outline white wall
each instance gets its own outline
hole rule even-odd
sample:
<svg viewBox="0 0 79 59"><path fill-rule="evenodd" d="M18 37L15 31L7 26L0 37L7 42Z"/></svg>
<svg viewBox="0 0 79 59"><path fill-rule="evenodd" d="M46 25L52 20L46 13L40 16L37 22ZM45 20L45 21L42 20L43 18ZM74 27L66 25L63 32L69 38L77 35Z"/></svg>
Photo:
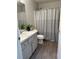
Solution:
<svg viewBox="0 0 79 59"><path fill-rule="evenodd" d="M39 8L60 8L61 6L61 2L59 1L54 1L56 2L51 2L39 3Z"/></svg>
<svg viewBox="0 0 79 59"><path fill-rule="evenodd" d="M25 0L16 0L19 1L24 4L25 4Z"/></svg>
<svg viewBox="0 0 79 59"><path fill-rule="evenodd" d="M18 24L21 24L19 25L24 24L26 23L26 13L24 12L18 12L17 15L18 20Z"/></svg>
<svg viewBox="0 0 79 59"><path fill-rule="evenodd" d="M26 0L25 7L26 11L25 9L26 13L26 19L27 23L34 24L34 10L35 10L37 6L35 2L32 0Z"/></svg>
<svg viewBox="0 0 79 59"><path fill-rule="evenodd" d="M19 40L17 40L17 59L23 59L22 53L21 44Z"/></svg>
<svg viewBox="0 0 79 59"><path fill-rule="evenodd" d="M34 10L36 10L37 6L37 4L32 0L21 0L19 1L25 4L25 12L19 12L17 15L19 23L20 24L27 23L30 24L28 23L33 24L34 24Z"/></svg>
<svg viewBox="0 0 79 59"><path fill-rule="evenodd" d="M20 0L21 2L25 4L25 0Z"/></svg>
<svg viewBox="0 0 79 59"><path fill-rule="evenodd" d="M22 9L22 5L21 7L18 3L19 3L19 0L17 0L18 4L17 2L17 14L18 24L22 24L26 23L26 15L25 11L21 11L20 9ZM25 4L23 3L24 1L24 0L20 0L21 3ZM24 6L23 8L25 9Z"/></svg>
<svg viewBox="0 0 79 59"><path fill-rule="evenodd" d="M39 3L39 7L38 4L33 1L35 0L19 0L25 4L25 15L23 14L25 16L21 17L19 15L19 19L22 21L23 20L22 24L23 22L27 23L34 24L34 11L38 8L56 8L60 7L60 1L51 2ZM20 23L21 23L21 22L20 21Z"/></svg>
<svg viewBox="0 0 79 59"><path fill-rule="evenodd" d="M18 40L19 36L20 38L20 33L19 29L17 29L17 59L23 59L22 50L20 40Z"/></svg>
<svg viewBox="0 0 79 59"><path fill-rule="evenodd" d="M61 59L61 33L59 31L59 37L58 44L57 55L57 59Z"/></svg>

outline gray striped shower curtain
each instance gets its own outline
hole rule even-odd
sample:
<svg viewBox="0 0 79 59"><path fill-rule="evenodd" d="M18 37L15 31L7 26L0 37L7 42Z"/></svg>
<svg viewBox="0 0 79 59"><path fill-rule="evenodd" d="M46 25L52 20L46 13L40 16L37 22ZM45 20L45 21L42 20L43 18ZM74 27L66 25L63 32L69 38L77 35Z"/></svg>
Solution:
<svg viewBox="0 0 79 59"><path fill-rule="evenodd" d="M34 12L34 18L35 26L39 33L40 34L44 35L46 40L54 41L58 41L58 38L59 26L60 12L60 8L55 8L51 9L44 9L38 10Z"/></svg>

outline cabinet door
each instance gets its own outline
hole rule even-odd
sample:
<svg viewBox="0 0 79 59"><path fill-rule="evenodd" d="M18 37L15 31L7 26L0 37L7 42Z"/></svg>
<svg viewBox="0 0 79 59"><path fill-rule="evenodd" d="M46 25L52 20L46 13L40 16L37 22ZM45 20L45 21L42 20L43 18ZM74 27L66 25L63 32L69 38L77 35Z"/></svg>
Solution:
<svg viewBox="0 0 79 59"><path fill-rule="evenodd" d="M23 59L29 59L29 58L31 55L32 54L31 49L31 45L30 41L31 43L30 39L31 38L27 39L27 41L22 44L22 49Z"/></svg>
<svg viewBox="0 0 79 59"><path fill-rule="evenodd" d="M31 41L31 38L28 39L28 44L26 50L27 48L27 57L25 58L30 58L30 57L32 53Z"/></svg>
<svg viewBox="0 0 79 59"><path fill-rule="evenodd" d="M32 40L32 51L34 52L37 47L37 36L38 35L34 34Z"/></svg>
<svg viewBox="0 0 79 59"><path fill-rule="evenodd" d="M27 46L25 45L28 45L27 42L24 42L21 44L22 50L23 59L26 59L27 55Z"/></svg>

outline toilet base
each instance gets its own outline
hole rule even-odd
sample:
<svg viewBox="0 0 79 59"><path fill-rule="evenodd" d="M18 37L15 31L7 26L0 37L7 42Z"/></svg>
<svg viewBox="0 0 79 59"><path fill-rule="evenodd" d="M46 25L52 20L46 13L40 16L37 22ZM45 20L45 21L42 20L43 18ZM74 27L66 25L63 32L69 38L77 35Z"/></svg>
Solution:
<svg viewBox="0 0 79 59"><path fill-rule="evenodd" d="M39 39L38 38L38 43L41 44L43 44L43 40Z"/></svg>

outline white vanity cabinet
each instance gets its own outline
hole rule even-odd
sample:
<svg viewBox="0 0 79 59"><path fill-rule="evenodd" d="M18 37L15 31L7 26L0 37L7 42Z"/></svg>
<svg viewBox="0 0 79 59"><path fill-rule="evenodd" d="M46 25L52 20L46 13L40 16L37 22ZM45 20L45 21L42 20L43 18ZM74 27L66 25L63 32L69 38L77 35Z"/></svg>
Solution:
<svg viewBox="0 0 79 59"><path fill-rule="evenodd" d="M33 34L28 38L26 39L21 43L22 51L23 59L29 59L30 58L32 54L35 50L37 47L37 32Z"/></svg>

